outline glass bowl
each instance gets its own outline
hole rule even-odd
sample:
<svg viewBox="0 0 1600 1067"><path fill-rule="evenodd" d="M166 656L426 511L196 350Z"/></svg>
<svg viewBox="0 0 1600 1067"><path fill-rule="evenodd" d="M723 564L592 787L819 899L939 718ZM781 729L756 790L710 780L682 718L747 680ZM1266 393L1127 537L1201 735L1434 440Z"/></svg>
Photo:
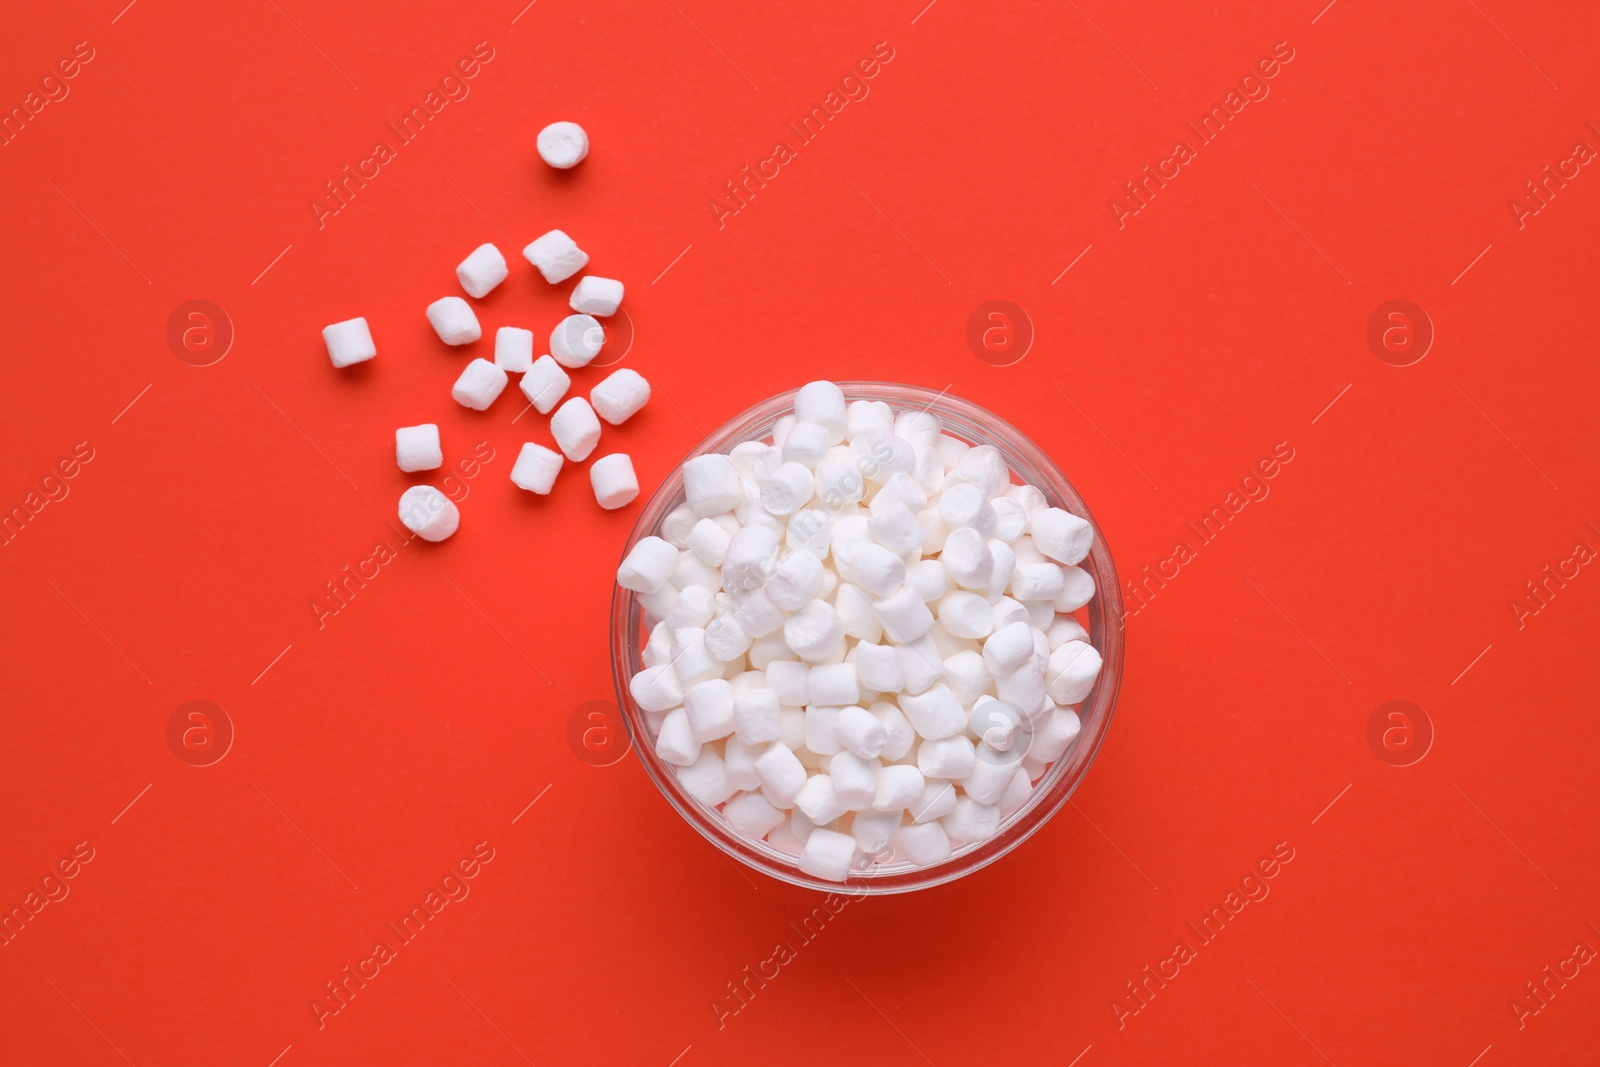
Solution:
<svg viewBox="0 0 1600 1067"><path fill-rule="evenodd" d="M878 863L841 883L818 878L800 871L797 857L764 842L748 840L726 823L721 813L692 798L679 784L672 767L658 758L646 717L630 694L629 679L644 667L642 652L647 637L638 593L617 586L613 596L611 642L616 693L633 748L660 792L685 820L732 859L778 880L820 891L875 895L908 892L943 884L983 868L1023 843L1062 807L1084 777L1107 732L1118 694L1125 636L1119 578L1104 536L1081 497L1055 464L1019 430L975 403L918 386L878 382L837 382L848 400L886 401L894 410L927 410L942 419L944 431L974 444L991 444L1002 454L1016 481L1039 487L1051 506L1062 508L1088 521L1094 529L1094 548L1079 565L1093 575L1097 586L1095 597L1077 615L1104 663L1094 688L1077 707L1082 729L1068 750L1048 767L1023 805L1002 819L999 833L984 841L954 846L947 860L924 867L905 862ZM713 451L726 453L740 442L769 439L777 418L792 413L796 389L773 396L738 415L700 443L684 460ZM681 462L648 500L622 552L623 558L641 538L658 533L665 515L684 502Z"/></svg>

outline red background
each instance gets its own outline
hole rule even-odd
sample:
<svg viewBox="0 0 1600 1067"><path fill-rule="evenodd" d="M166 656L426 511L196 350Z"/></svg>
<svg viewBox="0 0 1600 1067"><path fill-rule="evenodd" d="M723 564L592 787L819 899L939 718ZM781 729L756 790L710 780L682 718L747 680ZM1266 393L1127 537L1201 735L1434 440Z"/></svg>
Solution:
<svg viewBox="0 0 1600 1067"><path fill-rule="evenodd" d="M13 9L0 42L0 101L12 108L82 40L95 56L0 154L6 366L0 490L9 513L82 441L95 456L2 550L1 902L11 909L81 840L96 856L0 953L0 1059L17 1064L724 1063L868 1056L885 1063L1545 1064L1591 1062L1600 1028L1600 975L1585 967L1521 1023L1509 1002L1583 941L1600 950L1593 665L1600 583L1585 567L1521 623L1508 603L1581 541L1600 549L1594 293L1600 178L1587 166L1520 228L1508 201L1581 142L1600 147L1593 5L1513 2L1147 5L825 4L766 10L728 2L186 5L115 0ZM578 469L537 500L506 481L518 445L549 433L513 390L481 415L448 399L465 353L438 345L421 313L480 241L512 251L554 225L577 236L599 273L624 279L636 340L625 358L656 386L651 406L601 445L631 451L648 490L701 436L753 401L816 377L899 379L950 390L1000 412L1050 450L1092 505L1126 578L1156 564L1281 441L1296 458L1130 620L1122 701L1103 751L1073 803L1016 853L964 881L916 895L851 903L808 942L795 929L819 898L737 870L672 814L635 761L590 767L566 742L573 710L612 692L605 631L614 564L639 506L602 514ZM387 537L400 490L392 428L432 420L452 462L489 442L450 542L409 545L320 629L309 603ZM495 851L470 888L320 1029L310 1002L482 840ZM1295 56L1196 159L1119 229L1108 202L1283 40ZM894 56L827 128L720 229L708 202L881 42ZM320 229L309 203L482 40L494 51L468 87ZM1119 1018L1111 1002L1282 841L1295 859L1141 1011ZM1392 298L1417 302L1437 332L1425 359L1396 368L1367 347L1367 318ZM167 719L191 698L216 702L237 731L225 759L194 768L167 747ZM168 347L167 318L192 298L220 304L236 334L224 359L198 368ZM1366 741L1373 710L1395 698L1421 706L1436 736L1420 763L1392 767ZM968 317L993 298L1021 306L1035 337L1020 362L996 367L968 348ZM548 331L566 299L518 259L481 318ZM318 330L358 313L371 321L379 358L349 372L330 368ZM557 117L587 126L593 154L567 176L537 163L533 135ZM782 941L797 955L735 1015L712 1004Z"/></svg>

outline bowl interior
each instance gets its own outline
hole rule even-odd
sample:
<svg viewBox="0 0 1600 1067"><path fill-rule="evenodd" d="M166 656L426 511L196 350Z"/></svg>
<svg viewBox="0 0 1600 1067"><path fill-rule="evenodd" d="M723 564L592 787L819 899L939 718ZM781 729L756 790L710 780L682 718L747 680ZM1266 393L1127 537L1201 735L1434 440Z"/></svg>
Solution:
<svg viewBox="0 0 1600 1067"><path fill-rule="evenodd" d="M829 892L847 888L858 895L903 892L941 884L983 867L1018 846L1064 804L1093 761L1109 726L1120 682L1124 635L1119 579L1102 532L1078 493L1050 458L1015 427L972 402L914 385L860 381L838 383L848 400L883 400L896 410L926 410L939 416L946 432L975 444L989 444L1000 450L1016 481L1038 486L1050 504L1086 519L1094 529L1094 546L1081 565L1095 577L1097 593L1079 615L1104 663L1094 690L1078 705L1081 732L1067 752L1047 769L1027 801L1003 820L999 833L986 841L958 846L945 862L920 868L907 862L877 864L839 884L801 873L794 856L737 834L716 810L706 808L682 790L671 767L658 758L645 716L630 694L628 680L643 667L642 651L647 635L637 594L617 586L613 598L611 643L617 698L635 750L658 789L689 823L730 856L781 881ZM684 460L712 451L725 452L743 441L769 439L776 420L793 411L795 389L759 402L706 438ZM681 462L649 499L623 551L623 557L639 539L657 533L666 514L684 502Z"/></svg>

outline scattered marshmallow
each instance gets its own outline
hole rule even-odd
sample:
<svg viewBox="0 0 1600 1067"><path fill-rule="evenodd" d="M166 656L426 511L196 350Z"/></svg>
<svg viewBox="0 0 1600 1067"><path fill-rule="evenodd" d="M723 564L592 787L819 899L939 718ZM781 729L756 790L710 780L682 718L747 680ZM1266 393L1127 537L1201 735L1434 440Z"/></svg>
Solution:
<svg viewBox="0 0 1600 1067"><path fill-rule="evenodd" d="M456 269L456 275L463 289L472 297L481 299L506 279L509 272L505 258L493 243L485 243L473 251Z"/></svg>
<svg viewBox="0 0 1600 1067"><path fill-rule="evenodd" d="M399 500L398 516L407 529L423 539L432 542L441 541L451 536L459 527L460 513L455 504L439 490L431 486L417 485L406 489Z"/></svg>
<svg viewBox="0 0 1600 1067"><path fill-rule="evenodd" d="M624 297L624 284L620 281L587 274L579 280L570 297L569 304L573 311L598 316L609 316L615 313Z"/></svg>
<svg viewBox="0 0 1600 1067"><path fill-rule="evenodd" d="M1101 670L1100 655L1071 614L1095 596L1093 574L1076 566L1093 546L1089 522L1053 507L1037 487L1015 483L1001 451L947 434L937 414L870 401L849 402L835 383L813 381L796 392L793 413L777 417L770 438L694 457L682 466L684 503L628 552L617 582L639 596L649 631L641 670L629 684L663 761L674 766L684 792L723 816L733 833L773 846L817 880L840 881L881 863L933 867L992 838L1023 808L1050 767L1069 753L1081 727L1073 705L1089 697ZM618 371L592 390L593 407L609 422L621 422L647 400L650 386L630 371Z"/></svg>
<svg viewBox="0 0 1600 1067"><path fill-rule="evenodd" d="M585 130L577 124L569 121L558 121L543 128L537 136L536 142L538 153L545 163L556 169L570 169L585 159L589 150L589 141Z"/></svg>
<svg viewBox="0 0 1600 1067"><path fill-rule="evenodd" d="M599 353L605 341L604 327L591 315L575 314L566 317L553 329L550 338L550 353L557 363L569 368L580 368L589 365Z"/></svg>
<svg viewBox="0 0 1600 1067"><path fill-rule="evenodd" d="M548 495L564 462L561 454L546 447L532 442L523 444L510 474L511 481L520 488L541 495ZM673 550L670 563L675 566L677 562L677 552ZM665 573L670 577L671 570L670 566ZM649 592L654 589L643 589L639 591Z"/></svg>
<svg viewBox="0 0 1600 1067"><path fill-rule="evenodd" d="M527 399L540 414L549 414L566 393L570 385L571 378L550 355L542 355L530 365L520 382L520 387Z"/></svg>
<svg viewBox="0 0 1600 1067"><path fill-rule="evenodd" d="M422 424L414 426L398 428L395 433L397 465L401 471L410 472L437 469L443 462L439 431L436 424Z"/></svg>
<svg viewBox="0 0 1600 1067"><path fill-rule="evenodd" d="M523 256L538 269L548 283L554 284L564 281L580 271L587 265L589 258L566 233L558 229L549 231L532 242L523 249Z"/></svg>
<svg viewBox="0 0 1600 1067"><path fill-rule="evenodd" d="M626 506L639 495L639 485L631 459L626 453L613 453L596 460L590 467L591 482L598 503L602 509L613 510Z"/></svg>
<svg viewBox="0 0 1600 1067"><path fill-rule="evenodd" d="M452 389L451 397L464 406L479 411L486 410L503 391L509 380L506 370L480 357L472 360L462 372Z"/></svg>
<svg viewBox="0 0 1600 1067"><path fill-rule="evenodd" d="M581 397L574 397L564 402L551 418L550 425L551 432L563 454L571 461L580 462L590 455L599 442L601 431L600 423L588 401Z"/></svg>
<svg viewBox="0 0 1600 1067"><path fill-rule="evenodd" d="M597 414L609 424L619 425L642 409L651 397L651 389L647 381L634 370L623 368L612 373L591 389L590 401Z"/></svg>
<svg viewBox="0 0 1600 1067"><path fill-rule="evenodd" d="M362 316L327 326L323 329L322 334L332 365L338 369L375 358L376 350L367 321Z"/></svg>
<svg viewBox="0 0 1600 1067"><path fill-rule="evenodd" d="M515 327L506 326L498 328L495 339L494 360L495 364L507 372L525 374L533 368L533 335L531 330Z"/></svg>
<svg viewBox="0 0 1600 1067"><path fill-rule="evenodd" d="M470 305L461 297L447 296L433 302L426 310L426 316L442 341L450 345L465 345L481 338L481 327Z"/></svg>

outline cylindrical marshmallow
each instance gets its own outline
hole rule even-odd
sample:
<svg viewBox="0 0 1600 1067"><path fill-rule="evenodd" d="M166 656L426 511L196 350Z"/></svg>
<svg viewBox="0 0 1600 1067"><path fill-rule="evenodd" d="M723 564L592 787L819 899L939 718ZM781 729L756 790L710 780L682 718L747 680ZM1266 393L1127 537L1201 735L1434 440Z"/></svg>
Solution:
<svg viewBox="0 0 1600 1067"><path fill-rule="evenodd" d="M896 851L904 855L907 860L918 866L928 866L942 862L951 855L951 844L944 828L939 822L931 821L922 823L903 825L896 830L893 840Z"/></svg>
<svg viewBox="0 0 1600 1067"><path fill-rule="evenodd" d="M651 389L647 381L637 372L626 367L615 371L600 382L590 392L590 402L599 416L611 425L619 425L643 408L651 396Z"/></svg>
<svg viewBox="0 0 1600 1067"><path fill-rule="evenodd" d="M837 882L844 882L849 874L856 852L856 840L850 835L819 828L813 831L806 840L798 861L800 870L817 878Z"/></svg>
<svg viewBox="0 0 1600 1067"><path fill-rule="evenodd" d="M780 465L760 483L760 498L762 506L773 515L787 516L798 510L811 499L814 484L813 475L809 468L799 463L785 462Z"/></svg>
<svg viewBox="0 0 1600 1067"><path fill-rule="evenodd" d="M528 400L540 414L549 414L565 394L570 384L570 378L557 362L549 355L541 355L524 375L520 382L520 388Z"/></svg>
<svg viewBox="0 0 1600 1067"><path fill-rule="evenodd" d="M543 161L555 169L570 169L586 158L589 150L589 139L584 129L576 123L568 121L558 121L545 126L538 134L536 140L537 151Z"/></svg>
<svg viewBox="0 0 1600 1067"><path fill-rule="evenodd" d="M969 797L958 799L954 811L940 820L951 842L961 843L982 841L998 833L1000 815L999 808L995 805L981 803Z"/></svg>
<svg viewBox="0 0 1600 1067"><path fill-rule="evenodd" d="M727 455L712 452L692 458L683 464L682 472L686 503L697 516L708 517L731 511L743 498L739 473L732 460ZM776 542L776 535L769 530L767 534ZM745 527L746 531L759 528Z"/></svg>
<svg viewBox="0 0 1600 1067"><path fill-rule="evenodd" d="M920 799L926 786L926 781L921 771L916 766L897 764L880 767L877 772L873 808L880 811L897 811L911 807Z"/></svg>
<svg viewBox="0 0 1600 1067"><path fill-rule="evenodd" d="M566 233L558 229L549 231L532 242L523 249L523 255L543 276L547 282L554 284L565 280L580 271L588 262L589 258Z"/></svg>
<svg viewBox="0 0 1600 1067"><path fill-rule="evenodd" d="M436 469L442 465L442 451L437 424L421 424L414 426L398 428L395 433L397 465L402 472L412 472Z"/></svg>
<svg viewBox="0 0 1600 1067"><path fill-rule="evenodd" d="M533 331L517 327L503 326L497 329L495 338L494 363L509 373L527 373L533 369Z"/></svg>
<svg viewBox="0 0 1600 1067"><path fill-rule="evenodd" d="M481 336L481 328L474 312L464 299L454 296L447 296L433 302L426 308L426 316L442 341L450 345L461 345L477 341Z"/></svg>
<svg viewBox="0 0 1600 1067"><path fill-rule="evenodd" d="M729 823L735 830L752 839L760 839L784 821L783 813L771 805L757 792L748 792L733 797L724 805L722 810Z"/></svg>
<svg viewBox="0 0 1600 1067"><path fill-rule="evenodd" d="M814 663L827 659L843 648L844 636L842 623L833 607L821 600L812 600L786 619L783 625L784 639L789 648L806 661Z"/></svg>
<svg viewBox="0 0 1600 1067"><path fill-rule="evenodd" d="M506 371L490 361L476 357L463 370L452 388L451 397L465 407L480 411L486 410L501 393L509 380Z"/></svg>
<svg viewBox="0 0 1600 1067"><path fill-rule="evenodd" d="M963 591L954 591L946 594L938 603L938 617L940 624L947 633L960 638L980 639L988 636L992 630L994 621L993 609L984 597L975 593Z"/></svg>
<svg viewBox="0 0 1600 1067"><path fill-rule="evenodd" d="M549 342L551 356L564 367L579 368L589 365L599 353L605 342L605 330L592 315L575 314L565 317L552 331Z"/></svg>
<svg viewBox="0 0 1600 1067"><path fill-rule="evenodd" d="M591 465L590 472L592 486L598 503L602 509L613 510L624 507L639 495L639 485L630 456L624 453L612 453L598 459Z"/></svg>
<svg viewBox="0 0 1600 1067"><path fill-rule="evenodd" d="M636 543L628 553L619 567L617 579L619 584L628 589L640 592L653 592L666 583L678 561L678 550L661 538L654 536L646 536Z"/></svg>
<svg viewBox="0 0 1600 1067"><path fill-rule="evenodd" d="M412 532L423 539L432 542L442 541L452 535L459 526L460 516L457 506L439 490L431 486L417 485L409 488L401 495L398 510L399 520Z"/></svg>
<svg viewBox="0 0 1600 1067"><path fill-rule="evenodd" d="M322 334L332 365L338 369L375 358L376 350L367 321L362 316L329 325L323 329Z"/></svg>
<svg viewBox="0 0 1600 1067"><path fill-rule="evenodd" d="M615 313L625 295L622 281L590 275L586 275L578 281L569 299L569 305L574 311L597 316L609 316Z"/></svg>
<svg viewBox="0 0 1600 1067"><path fill-rule="evenodd" d="M597 445L601 434L601 427L599 421L587 400L581 397L573 397L562 404L552 417L550 423L551 432L562 452L572 461L580 462L588 457Z"/></svg>
<svg viewBox="0 0 1600 1067"><path fill-rule="evenodd" d="M509 272L505 258L494 244L486 243L481 245L456 267L456 275L463 289L474 298L483 298L507 277Z"/></svg>
<svg viewBox="0 0 1600 1067"><path fill-rule="evenodd" d="M1102 667L1102 656L1093 646L1081 641L1069 641L1056 648L1049 657L1046 675L1046 687L1051 699L1061 705L1075 704L1084 699L1092 689Z"/></svg>
<svg viewBox="0 0 1600 1067"><path fill-rule="evenodd" d="M1070 565L1079 563L1088 553L1093 544L1093 529L1087 521L1062 509L1046 508L1032 515L1030 530L1034 543L1041 552L1057 562Z"/></svg>
<svg viewBox="0 0 1600 1067"><path fill-rule="evenodd" d="M918 694L901 694L898 706L921 737L934 740L956 736L966 729L967 715L959 700L947 685L939 683Z"/></svg>
<svg viewBox="0 0 1600 1067"><path fill-rule="evenodd" d="M542 496L550 493L564 460L560 454L539 444L527 442L521 448L510 475L511 481L520 488ZM647 538L651 543L662 545L671 550L671 561L666 572L654 588L658 588L677 563L677 551L658 538ZM623 581L623 571L619 569L619 582ZM648 593L652 588L639 590Z"/></svg>
<svg viewBox="0 0 1600 1067"><path fill-rule="evenodd" d="M820 424L828 428L831 443L838 444L844 440L848 424L846 405L842 390L832 382L823 380L809 383L796 392L795 413L798 420Z"/></svg>

